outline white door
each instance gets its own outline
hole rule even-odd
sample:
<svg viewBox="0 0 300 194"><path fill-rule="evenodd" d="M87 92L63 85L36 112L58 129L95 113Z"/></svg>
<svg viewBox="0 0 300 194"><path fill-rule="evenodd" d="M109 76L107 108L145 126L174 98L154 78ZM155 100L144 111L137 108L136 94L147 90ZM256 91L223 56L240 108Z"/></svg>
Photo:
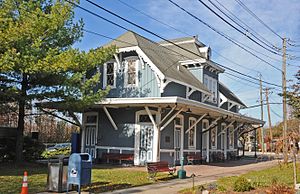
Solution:
<svg viewBox="0 0 300 194"><path fill-rule="evenodd" d="M85 152L88 153L94 158L96 157L95 148L96 143L97 139L96 126L94 125L90 125L85 127Z"/></svg>
<svg viewBox="0 0 300 194"><path fill-rule="evenodd" d="M207 155L207 138L208 132L205 133L203 133L202 136L202 155L205 159L207 157L206 153Z"/></svg>
<svg viewBox="0 0 300 194"><path fill-rule="evenodd" d="M224 133L221 133L221 148L224 154L224 158L227 159L227 140L226 142L227 138L226 138L227 136L226 132L222 132Z"/></svg>
<svg viewBox="0 0 300 194"><path fill-rule="evenodd" d="M154 130L153 125L145 124L141 124L140 127L140 158L141 164L145 164L148 162L152 162L153 158L153 134Z"/></svg>
<svg viewBox="0 0 300 194"><path fill-rule="evenodd" d="M174 154L175 152L174 158L174 162L175 164L179 163L181 158L183 155L183 123L184 117L182 115L178 115L174 120Z"/></svg>
<svg viewBox="0 0 300 194"><path fill-rule="evenodd" d="M178 161L180 161L181 151L181 128L176 128L175 126L174 137L174 144L175 154L174 158L175 162Z"/></svg>

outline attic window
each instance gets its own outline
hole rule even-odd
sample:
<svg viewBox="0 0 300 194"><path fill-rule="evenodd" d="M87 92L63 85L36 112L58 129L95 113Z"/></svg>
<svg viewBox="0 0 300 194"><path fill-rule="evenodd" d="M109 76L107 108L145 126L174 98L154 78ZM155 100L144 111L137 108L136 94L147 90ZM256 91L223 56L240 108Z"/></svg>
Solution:
<svg viewBox="0 0 300 194"><path fill-rule="evenodd" d="M104 77L103 75L104 79L103 82L104 88L107 86L111 86L109 87L114 88L116 87L116 63L114 62L108 62L104 64Z"/></svg>
<svg viewBox="0 0 300 194"><path fill-rule="evenodd" d="M137 86L138 82L138 64L139 60L135 58L130 58L125 60L125 77L124 82L125 80L125 86L129 87L136 86Z"/></svg>

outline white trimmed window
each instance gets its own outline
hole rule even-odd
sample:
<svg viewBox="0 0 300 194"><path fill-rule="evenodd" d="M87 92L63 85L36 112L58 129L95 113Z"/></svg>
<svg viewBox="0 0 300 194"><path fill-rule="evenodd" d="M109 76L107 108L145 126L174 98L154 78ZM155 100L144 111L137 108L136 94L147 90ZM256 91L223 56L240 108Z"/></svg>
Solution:
<svg viewBox="0 0 300 194"><path fill-rule="evenodd" d="M234 128L235 127L231 126L229 128L229 148L233 149L234 147Z"/></svg>
<svg viewBox="0 0 300 194"><path fill-rule="evenodd" d="M204 84L212 94L213 95L208 98L208 101L215 103L219 102L217 101L218 95L217 97L218 92L217 89L218 91L217 84L217 80L207 75L204 75L204 82L203 82Z"/></svg>
<svg viewBox="0 0 300 194"><path fill-rule="evenodd" d="M207 120L203 120L202 123L202 131L204 131L208 128L209 124L209 121Z"/></svg>
<svg viewBox="0 0 300 194"><path fill-rule="evenodd" d="M189 149L195 149L196 147L196 124L193 128L192 127L188 133L188 145ZM189 128L193 125L195 124L196 120L195 118L191 117L189 119Z"/></svg>
<svg viewBox="0 0 300 194"><path fill-rule="evenodd" d="M125 87L136 87L138 84L138 66L139 62L138 58L135 57L125 58L125 73L124 82Z"/></svg>
<svg viewBox="0 0 300 194"><path fill-rule="evenodd" d="M215 127L211 129L211 145L212 149L216 149L217 147L217 127Z"/></svg>
<svg viewBox="0 0 300 194"><path fill-rule="evenodd" d="M108 62L104 64L103 81L103 85L105 89L108 86L112 87L110 88L115 88L116 86L116 71L117 63L115 62Z"/></svg>

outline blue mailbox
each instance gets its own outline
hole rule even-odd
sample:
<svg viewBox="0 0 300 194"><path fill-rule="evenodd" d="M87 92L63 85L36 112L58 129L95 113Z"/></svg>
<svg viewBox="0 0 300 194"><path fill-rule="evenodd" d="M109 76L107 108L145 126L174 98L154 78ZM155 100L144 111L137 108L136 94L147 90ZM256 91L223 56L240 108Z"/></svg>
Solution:
<svg viewBox="0 0 300 194"><path fill-rule="evenodd" d="M78 185L78 191L80 194L80 189L81 185L86 185L91 184L91 177L92 161L92 156L86 153L73 153L69 158L68 175L67 188L69 188L69 185L74 184L74 185Z"/></svg>

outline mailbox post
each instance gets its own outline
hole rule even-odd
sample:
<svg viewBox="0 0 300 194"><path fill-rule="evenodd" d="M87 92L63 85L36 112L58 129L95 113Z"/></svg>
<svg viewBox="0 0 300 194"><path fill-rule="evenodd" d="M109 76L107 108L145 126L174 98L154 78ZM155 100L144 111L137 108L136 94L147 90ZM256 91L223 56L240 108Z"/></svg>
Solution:
<svg viewBox="0 0 300 194"><path fill-rule="evenodd" d="M73 184L74 185L78 185L78 193L80 193L81 184L82 185L87 185L91 183L91 178L92 160L91 155L90 155L86 153L74 153L70 156L69 160L68 173L68 179L67 183L68 187L66 188L69 188L69 185Z"/></svg>

